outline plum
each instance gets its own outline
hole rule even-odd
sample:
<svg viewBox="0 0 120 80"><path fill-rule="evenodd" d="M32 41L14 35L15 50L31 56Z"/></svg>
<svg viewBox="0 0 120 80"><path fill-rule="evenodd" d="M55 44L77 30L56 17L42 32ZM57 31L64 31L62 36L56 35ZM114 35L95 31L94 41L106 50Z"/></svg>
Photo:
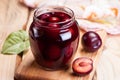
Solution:
<svg viewBox="0 0 120 80"><path fill-rule="evenodd" d="M85 57L81 57L76 59L73 61L72 67L73 71L76 75L81 75L81 76L89 74L93 69L93 63L92 59Z"/></svg>
<svg viewBox="0 0 120 80"><path fill-rule="evenodd" d="M89 31L85 33L82 37L82 44L84 49L89 52L94 52L98 50L101 46L102 45L102 41L100 37L96 32L92 31Z"/></svg>

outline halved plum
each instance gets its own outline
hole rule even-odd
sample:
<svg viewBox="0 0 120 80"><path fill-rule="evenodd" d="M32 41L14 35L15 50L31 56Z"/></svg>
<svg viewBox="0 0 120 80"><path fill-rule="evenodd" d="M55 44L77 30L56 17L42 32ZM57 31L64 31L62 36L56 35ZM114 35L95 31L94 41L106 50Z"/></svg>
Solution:
<svg viewBox="0 0 120 80"><path fill-rule="evenodd" d="M50 16L49 20L48 18L49 22L60 22L60 19L57 17L52 16L51 18Z"/></svg>
<svg viewBox="0 0 120 80"><path fill-rule="evenodd" d="M46 14L42 14L36 18L40 19L38 20L45 20L45 21L52 16L51 13L44 13Z"/></svg>
<svg viewBox="0 0 120 80"><path fill-rule="evenodd" d="M73 62L72 66L73 72L77 75L83 76L89 74L93 69L93 63L92 59L85 57L82 57L75 59Z"/></svg>
<svg viewBox="0 0 120 80"><path fill-rule="evenodd" d="M53 39L56 40L57 40L57 39L59 36L60 29L56 27L58 27L58 25L51 24L48 26L52 28L46 29L45 28L46 34L46 36L53 40ZM55 27L55 28L54 29L54 27Z"/></svg>
<svg viewBox="0 0 120 80"><path fill-rule="evenodd" d="M61 52L60 47L59 47L56 45L48 45L50 46L46 47L46 49L43 54L44 58L47 60L53 61L58 60L61 56Z"/></svg>

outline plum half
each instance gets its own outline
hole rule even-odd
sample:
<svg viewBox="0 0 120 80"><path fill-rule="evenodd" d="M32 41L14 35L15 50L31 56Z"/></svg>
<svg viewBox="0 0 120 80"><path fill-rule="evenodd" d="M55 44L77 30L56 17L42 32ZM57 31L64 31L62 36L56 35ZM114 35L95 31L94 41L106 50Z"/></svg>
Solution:
<svg viewBox="0 0 120 80"><path fill-rule="evenodd" d="M72 66L73 72L77 75L83 76L89 74L93 69L93 60L89 58L85 57L82 57L75 59L73 62Z"/></svg>

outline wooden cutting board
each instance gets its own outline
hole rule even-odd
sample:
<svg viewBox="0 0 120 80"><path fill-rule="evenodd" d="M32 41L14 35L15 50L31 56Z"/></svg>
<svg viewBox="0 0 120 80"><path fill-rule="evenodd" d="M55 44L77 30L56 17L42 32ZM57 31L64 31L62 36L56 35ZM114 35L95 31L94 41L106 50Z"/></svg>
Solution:
<svg viewBox="0 0 120 80"><path fill-rule="evenodd" d="M82 31L80 31L80 42L78 48L78 49L75 56L73 60L78 57L88 57L93 59L94 63L93 65L94 67L93 71L88 75L84 76L77 76L73 75L73 72L70 65L68 70L62 70L52 71L48 71L41 69L37 63L36 63L32 54L31 50L28 51L18 68L16 69L15 74L15 78L18 80L92 80L95 73L96 67L98 62L103 50L106 37L106 32L102 30L101 31L97 31L97 32L100 36L102 39L103 44L99 50L93 53L87 53L84 51L83 50L81 43L81 38L84 32Z"/></svg>

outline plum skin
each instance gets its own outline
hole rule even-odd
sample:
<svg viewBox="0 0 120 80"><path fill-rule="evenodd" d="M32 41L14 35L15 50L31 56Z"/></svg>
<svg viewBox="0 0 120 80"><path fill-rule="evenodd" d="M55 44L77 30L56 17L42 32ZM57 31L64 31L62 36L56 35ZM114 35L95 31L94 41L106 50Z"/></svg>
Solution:
<svg viewBox="0 0 120 80"><path fill-rule="evenodd" d="M100 34L95 33L97 32L91 31L89 31L85 33L82 37L82 43L84 50L90 52L94 52L98 50L101 46L102 45L102 41L99 35Z"/></svg>

